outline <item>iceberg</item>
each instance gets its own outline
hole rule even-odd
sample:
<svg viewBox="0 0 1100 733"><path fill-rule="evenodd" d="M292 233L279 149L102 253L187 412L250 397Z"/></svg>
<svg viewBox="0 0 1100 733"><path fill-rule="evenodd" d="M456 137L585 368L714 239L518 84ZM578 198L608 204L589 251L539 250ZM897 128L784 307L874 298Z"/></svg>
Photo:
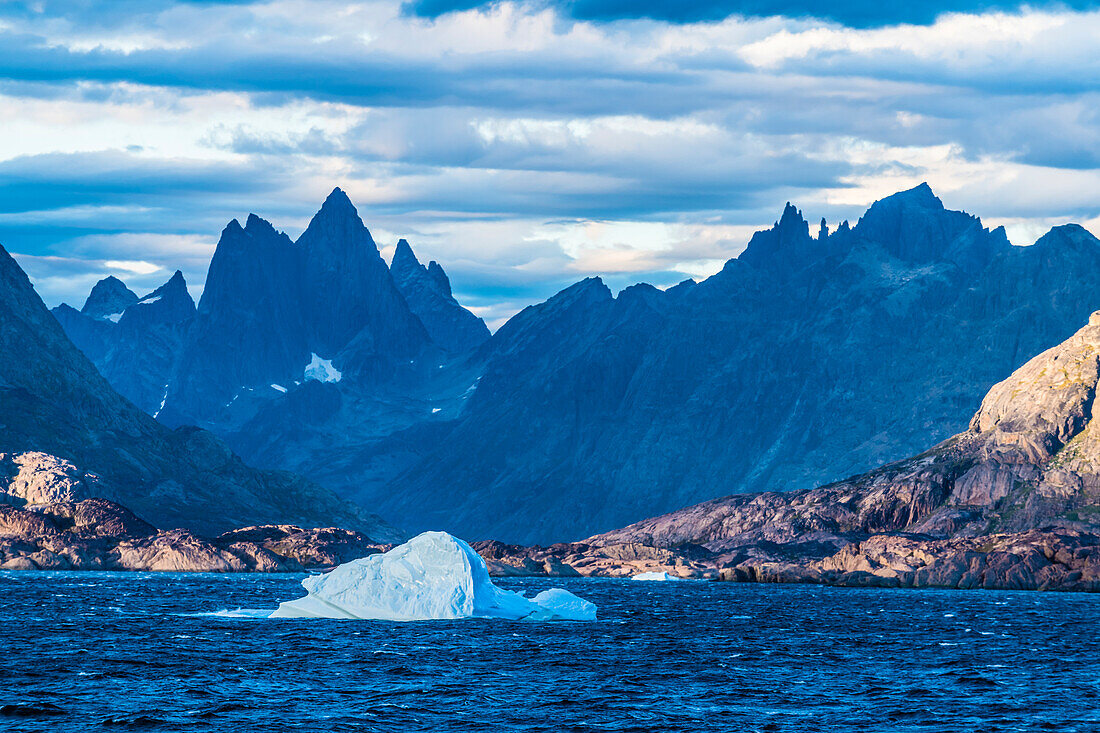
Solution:
<svg viewBox="0 0 1100 733"><path fill-rule="evenodd" d="M666 572L663 571L659 572L644 572L633 576L631 580L638 581L679 581L681 579Z"/></svg>
<svg viewBox="0 0 1100 733"><path fill-rule="evenodd" d="M405 621L444 619L489 618L539 620L596 620L596 605L562 589L546 590L530 599L521 594L498 588L491 581L484 561L467 543L444 532L426 532L389 551L342 564L327 574L310 576L302 581L307 596L283 603L271 614L271 618L327 618Z"/></svg>

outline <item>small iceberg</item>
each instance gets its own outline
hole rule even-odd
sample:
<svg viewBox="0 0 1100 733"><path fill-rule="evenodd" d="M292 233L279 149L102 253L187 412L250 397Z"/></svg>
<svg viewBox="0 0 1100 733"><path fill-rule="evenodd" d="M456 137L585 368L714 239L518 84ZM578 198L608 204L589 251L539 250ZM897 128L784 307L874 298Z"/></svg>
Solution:
<svg viewBox="0 0 1100 733"><path fill-rule="evenodd" d="M426 532L389 551L345 563L326 574L307 577L301 583L308 593L305 597L282 603L270 618L329 618L404 621L480 618L595 621L596 605L562 589L546 590L530 599L521 594L497 588L491 581L484 561L467 543L444 532Z"/></svg>
<svg viewBox="0 0 1100 733"><path fill-rule="evenodd" d="M631 580L638 581L678 581L682 579L663 571L661 572L644 572L633 576Z"/></svg>

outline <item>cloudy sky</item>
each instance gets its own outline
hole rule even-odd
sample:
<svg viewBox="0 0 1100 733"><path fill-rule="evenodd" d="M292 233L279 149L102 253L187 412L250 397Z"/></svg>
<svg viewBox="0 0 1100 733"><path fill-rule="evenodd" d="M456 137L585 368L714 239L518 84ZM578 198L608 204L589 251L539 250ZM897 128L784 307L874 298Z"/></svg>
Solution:
<svg viewBox="0 0 1100 733"><path fill-rule="evenodd" d="M482 3L477 0L208 2L153 0L0 2L0 242L16 255L49 305L65 300L79 306L94 280L115 273L143 293L182 268L197 295L219 233L229 219L255 212L296 237L333 186L346 189L387 257L398 237L407 237L421 256L443 262L460 297L491 324L587 275L600 274L615 288L643 279L661 286L713 273L791 200L813 221L853 219L876 198L927 180L946 203L1007 227L1014 244L1029 244L1051 225L1073 220L1100 231L1100 3L910 2L859 0L840 3L768 0L546 0Z"/></svg>

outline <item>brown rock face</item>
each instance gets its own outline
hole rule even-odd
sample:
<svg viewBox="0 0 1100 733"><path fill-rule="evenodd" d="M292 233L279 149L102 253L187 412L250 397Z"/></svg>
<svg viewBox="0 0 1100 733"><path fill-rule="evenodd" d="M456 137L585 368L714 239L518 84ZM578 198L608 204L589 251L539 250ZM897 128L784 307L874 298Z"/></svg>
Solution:
<svg viewBox="0 0 1100 733"><path fill-rule="evenodd" d="M291 525L267 525L236 530L214 538L204 538L182 529L159 531L123 507L105 499L89 499L81 501L45 504L26 509L0 505L0 569L129 570L195 572L292 572L327 567L380 551L384 548L360 533L339 529L305 529Z"/></svg>
<svg viewBox="0 0 1100 733"><path fill-rule="evenodd" d="M4 483L0 485L0 502L18 505L51 503L82 500L102 493L104 489L99 477L94 474L82 472L70 462L49 454L34 451L19 453L0 453L0 476L4 476Z"/></svg>

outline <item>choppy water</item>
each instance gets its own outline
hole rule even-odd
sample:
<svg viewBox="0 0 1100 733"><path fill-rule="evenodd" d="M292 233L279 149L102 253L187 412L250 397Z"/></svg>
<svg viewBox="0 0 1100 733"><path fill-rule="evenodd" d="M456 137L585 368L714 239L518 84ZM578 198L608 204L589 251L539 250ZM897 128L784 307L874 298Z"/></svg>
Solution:
<svg viewBox="0 0 1100 733"><path fill-rule="evenodd" d="M253 731L712 731L1100 731L1100 596L1069 594L884 590L699 583L638 583L604 580L503 580L500 586L532 592L559 584L599 605L601 620L592 624L485 621L396 623L311 620L273 620L201 614L236 608L274 608L278 601L300 596L299 577L80 573L0 573L0 705L59 706L58 715L0 715L0 729L74 731L111 729Z"/></svg>

